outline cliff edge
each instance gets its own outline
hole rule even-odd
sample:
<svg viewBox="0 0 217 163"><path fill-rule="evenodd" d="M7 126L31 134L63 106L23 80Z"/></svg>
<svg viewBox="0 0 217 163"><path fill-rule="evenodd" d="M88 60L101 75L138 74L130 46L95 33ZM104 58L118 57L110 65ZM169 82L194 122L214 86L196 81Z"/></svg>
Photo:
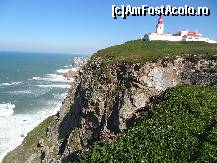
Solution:
<svg viewBox="0 0 217 163"><path fill-rule="evenodd" d="M126 130L133 125L134 121L141 116L141 112L152 105L151 100L153 97L157 96L169 88L185 84L202 85L215 85L217 82L217 45L200 42L149 42L137 40L120 45L101 50L94 54L79 72L79 74L72 86L57 115L51 116L30 132L24 140L22 144L12 151L3 159L3 163L58 162L68 162L76 159L78 152L85 148L91 147L95 141L103 139L114 139L118 133Z"/></svg>

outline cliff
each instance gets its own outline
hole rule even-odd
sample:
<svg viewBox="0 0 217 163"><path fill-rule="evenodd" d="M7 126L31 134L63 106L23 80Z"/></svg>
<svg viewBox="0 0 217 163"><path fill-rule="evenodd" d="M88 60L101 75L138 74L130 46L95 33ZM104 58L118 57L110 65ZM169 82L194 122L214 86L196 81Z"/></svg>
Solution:
<svg viewBox="0 0 217 163"><path fill-rule="evenodd" d="M81 151L78 158L75 162L80 162L84 163L89 162L96 162L94 163L103 162L216 162L217 153L216 152L216 135L217 123L216 119L217 115L217 86L187 85L183 85L177 87L171 88L164 92L159 96L152 98L152 107L147 107L139 112L142 114L141 118L137 119L132 127L131 127L126 131L121 133L111 141L109 140L102 140L93 145L90 149Z"/></svg>
<svg viewBox="0 0 217 163"><path fill-rule="evenodd" d="M11 152L4 158L3 163L46 162L68 162L76 158L78 152L85 148L92 146L95 141L105 138L114 139L119 132L127 130L134 122L134 120L141 116L141 112L152 105L151 100L153 97L157 96L168 88L186 84L194 84L213 85L217 83L217 62L216 58L217 50L217 46L204 43L191 43L151 42L146 42L137 40L102 50L92 56L86 65L81 69L77 78L68 93L58 114L50 117L28 134L21 145Z"/></svg>

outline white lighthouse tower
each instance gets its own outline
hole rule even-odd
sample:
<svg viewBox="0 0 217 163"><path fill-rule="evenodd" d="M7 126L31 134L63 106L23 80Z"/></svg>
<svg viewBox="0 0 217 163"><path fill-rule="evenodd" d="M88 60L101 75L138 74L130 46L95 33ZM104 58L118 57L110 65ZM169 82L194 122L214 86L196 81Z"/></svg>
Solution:
<svg viewBox="0 0 217 163"><path fill-rule="evenodd" d="M158 24L156 26L156 32L158 35L162 35L164 33L164 29L163 18L161 15L160 18L158 20Z"/></svg>

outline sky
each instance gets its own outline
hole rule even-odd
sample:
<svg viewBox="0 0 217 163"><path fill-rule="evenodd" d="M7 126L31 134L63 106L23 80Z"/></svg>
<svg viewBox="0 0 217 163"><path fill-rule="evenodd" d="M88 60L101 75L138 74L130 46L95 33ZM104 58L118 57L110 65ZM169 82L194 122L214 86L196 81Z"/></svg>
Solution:
<svg viewBox="0 0 217 163"><path fill-rule="evenodd" d="M165 32L175 32L185 28L191 31L198 30L204 36L208 36L213 39L217 40L217 0L154 0L156 1L150 0L0 0L0 51L20 51L43 52L65 53L76 54L91 54L103 48L118 44L131 40L139 39L146 33L155 31L156 22L158 17L154 16L129 17L126 19L112 19L112 5L120 6L121 5L131 5L137 7L143 5L154 6L169 5L177 7L186 5L195 7L204 6L208 7L211 11L211 15L198 17L178 16L179 17L168 16L164 16Z"/></svg>

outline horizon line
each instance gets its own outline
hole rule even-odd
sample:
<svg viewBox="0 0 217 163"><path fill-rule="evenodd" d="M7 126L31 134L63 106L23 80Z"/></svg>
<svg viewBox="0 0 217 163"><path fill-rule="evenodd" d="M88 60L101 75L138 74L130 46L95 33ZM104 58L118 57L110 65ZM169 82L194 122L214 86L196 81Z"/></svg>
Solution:
<svg viewBox="0 0 217 163"><path fill-rule="evenodd" d="M77 53L63 52L55 52L41 51L30 51L22 50L24 51L20 50L4 50L0 49L0 53L4 52L8 53L12 52L17 53L33 53L37 54L35 53L42 54L48 54L53 55L51 54L56 55L54 54L61 55L92 55L92 53Z"/></svg>

